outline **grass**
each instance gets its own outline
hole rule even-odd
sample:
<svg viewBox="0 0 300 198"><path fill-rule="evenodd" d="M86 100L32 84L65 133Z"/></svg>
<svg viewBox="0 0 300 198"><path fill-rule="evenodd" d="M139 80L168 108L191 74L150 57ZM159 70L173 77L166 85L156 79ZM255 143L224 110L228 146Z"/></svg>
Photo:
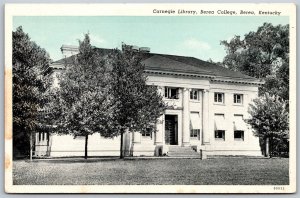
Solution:
<svg viewBox="0 0 300 198"><path fill-rule="evenodd" d="M204 160L194 159L135 159L131 160L109 159L97 159L93 158L85 161L84 159L66 159L44 160L37 160L32 162L21 160L13 161L13 181L14 185L135 185L133 184L142 185L289 185L289 158L268 159L226 158Z"/></svg>

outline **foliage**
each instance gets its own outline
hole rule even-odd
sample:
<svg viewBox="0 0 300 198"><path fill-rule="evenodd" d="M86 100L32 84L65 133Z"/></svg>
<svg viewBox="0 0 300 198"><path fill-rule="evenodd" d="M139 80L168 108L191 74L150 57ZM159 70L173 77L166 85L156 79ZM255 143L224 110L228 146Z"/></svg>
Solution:
<svg viewBox="0 0 300 198"><path fill-rule="evenodd" d="M38 46L35 42L31 41L28 34L24 33L22 27L18 27L15 32L12 33L12 61L13 65L12 69L13 73L13 141L14 155L28 155L30 148L29 141L30 135L34 134L33 132L43 131L46 127L45 120L49 123L49 120L45 119L41 119L44 113L43 109L48 103L48 96L51 80L51 70L49 67L50 58L46 51Z"/></svg>
<svg viewBox="0 0 300 198"><path fill-rule="evenodd" d="M280 25L274 26L269 23L265 23L258 28L256 32L252 32L246 33L243 40L240 36L236 36L228 42L229 41L221 41L221 44L225 46L227 53L223 61L223 65L228 68L235 71L239 71L247 75L264 80L266 83L260 90L260 96L267 92L273 94L279 95L282 99L288 100L288 83L289 75L288 71L289 63L289 25ZM273 82L276 85L272 86Z"/></svg>
<svg viewBox="0 0 300 198"><path fill-rule="evenodd" d="M281 99L277 96L272 96L267 93L259 98L255 99L253 104L250 104L249 111L251 118L246 121L250 124L254 130L254 135L264 140L269 137L270 141L270 148L271 154L275 152L285 151L288 147L289 127L289 114L287 108L287 102Z"/></svg>
<svg viewBox="0 0 300 198"><path fill-rule="evenodd" d="M288 124L289 122L288 117L289 105L288 107L289 93L289 25L280 25L274 26L269 23L265 23L259 27L256 32L252 31L246 34L243 39L240 36L236 36L228 42L229 41L221 41L221 44L225 46L227 53L223 61L223 65L228 68L235 71L239 71L247 75L258 78L265 82L259 89L259 94L260 98L254 101L254 105L250 106L250 114L254 117L249 122L256 131L256 135L260 137L260 144L264 151L266 138L271 138L271 152L275 152L277 150L288 150L288 143L285 137L288 133Z"/></svg>
<svg viewBox="0 0 300 198"><path fill-rule="evenodd" d="M116 49L110 56L111 64L112 68L110 74L110 89L111 99L110 113L108 116L109 120L107 124L107 133L102 134L106 136L116 136L121 135L121 146L120 157L122 158L123 153L122 151L123 135L125 131L138 132L148 129L155 132L155 127L157 120L163 113L166 107L165 103L163 102L162 97L155 86L149 85L146 84L147 78L144 72L144 65L141 64L141 54L132 51L129 47L123 46L123 51L118 50Z"/></svg>
<svg viewBox="0 0 300 198"><path fill-rule="evenodd" d="M66 70L60 77L59 87L61 113L58 128L60 134L71 134L75 136L86 136L85 157L87 159L87 150L88 136L101 130L104 123L106 123L106 108L108 105L108 93L107 84L108 80L107 75L107 70L104 58L91 46L89 36L85 35L84 41L79 41L79 54L71 57L72 59L71 63L66 63Z"/></svg>
<svg viewBox="0 0 300 198"><path fill-rule="evenodd" d="M158 117L161 115L164 108L164 104L161 97L158 93L156 87L146 85L146 77L144 74L144 67L138 54L128 50L122 52L116 49L106 55L101 54L97 49L91 46L89 36L85 35L84 41L80 42L79 54L71 57L72 61L66 64L66 69L60 78L59 89L61 113L58 126L59 134L71 134L75 136L86 136L85 153L85 158L87 158L87 148L88 136L94 133L99 133L103 136L109 138L115 137L121 135L121 149L120 153L122 153L123 134L127 131L141 131L149 128L153 130Z"/></svg>

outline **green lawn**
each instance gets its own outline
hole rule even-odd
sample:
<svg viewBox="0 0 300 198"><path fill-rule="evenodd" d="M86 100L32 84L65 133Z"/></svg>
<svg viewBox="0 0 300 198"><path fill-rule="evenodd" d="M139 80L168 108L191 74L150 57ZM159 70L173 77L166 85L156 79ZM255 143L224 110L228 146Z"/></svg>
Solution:
<svg viewBox="0 0 300 198"><path fill-rule="evenodd" d="M197 159L135 159L131 160L109 159L97 159L93 158L86 161L83 159L72 159L38 160L31 162L20 160L13 162L13 179L14 185L103 185L107 184L122 185L131 185L135 184L148 185L239 185L289 185L289 159L255 159L229 158L201 160Z"/></svg>

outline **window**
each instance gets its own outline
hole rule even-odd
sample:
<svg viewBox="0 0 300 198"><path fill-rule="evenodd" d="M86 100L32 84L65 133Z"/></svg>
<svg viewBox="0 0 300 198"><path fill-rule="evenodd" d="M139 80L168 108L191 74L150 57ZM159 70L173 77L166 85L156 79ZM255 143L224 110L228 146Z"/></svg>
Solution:
<svg viewBox="0 0 300 198"><path fill-rule="evenodd" d="M198 90L191 90L190 93L190 99L193 100L199 100L199 96L198 92L199 94Z"/></svg>
<svg viewBox="0 0 300 198"><path fill-rule="evenodd" d="M142 131L142 137L148 137L152 138L152 133L150 128L146 128L148 129Z"/></svg>
<svg viewBox="0 0 300 198"><path fill-rule="evenodd" d="M165 98L172 99L179 99L178 94L179 96L179 90L178 88L174 88L166 87L165 90Z"/></svg>
<svg viewBox="0 0 300 198"><path fill-rule="evenodd" d="M200 129L191 129L190 132L190 137L193 138L198 138L199 137L200 139Z"/></svg>
<svg viewBox="0 0 300 198"><path fill-rule="evenodd" d="M214 96L214 102L217 103L224 103L224 93L215 93Z"/></svg>
<svg viewBox="0 0 300 198"><path fill-rule="evenodd" d="M244 141L244 131L247 130L247 127L242 115L235 114L234 117L234 140L239 141Z"/></svg>
<svg viewBox="0 0 300 198"><path fill-rule="evenodd" d="M234 104L243 104L243 95L241 94L234 94Z"/></svg>
<svg viewBox="0 0 300 198"><path fill-rule="evenodd" d="M47 132L38 132L38 141L45 141L49 140L49 133Z"/></svg>
<svg viewBox="0 0 300 198"><path fill-rule="evenodd" d="M225 115L223 114L215 114L214 119L214 129L217 130L225 130L223 131L227 130L227 125L228 125L226 121L225 120Z"/></svg>
<svg viewBox="0 0 300 198"><path fill-rule="evenodd" d="M239 130L235 130L237 131L234 131L234 140L240 141L244 141L244 131Z"/></svg>
<svg viewBox="0 0 300 198"><path fill-rule="evenodd" d="M201 124L200 116L199 112L191 112L190 117L190 136L191 138L200 140L200 126L201 128L200 122Z"/></svg>
<svg viewBox="0 0 300 198"><path fill-rule="evenodd" d="M215 138L216 140L220 140L225 141L225 130L227 130L227 124L225 120L225 115L223 114L215 114L214 118L215 130Z"/></svg>
<svg viewBox="0 0 300 198"><path fill-rule="evenodd" d="M215 130L215 139L217 140L221 140L225 141L225 130Z"/></svg>

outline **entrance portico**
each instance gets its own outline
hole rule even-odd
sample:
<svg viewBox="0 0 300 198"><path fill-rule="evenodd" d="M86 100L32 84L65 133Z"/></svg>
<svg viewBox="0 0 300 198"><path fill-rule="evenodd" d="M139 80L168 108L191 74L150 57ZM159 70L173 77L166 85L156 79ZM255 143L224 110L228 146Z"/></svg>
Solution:
<svg viewBox="0 0 300 198"><path fill-rule="evenodd" d="M155 134L155 145L162 145L166 146L166 148L170 145L176 145L184 147L187 147L195 144L199 146L206 144L209 144L208 125L208 106L209 100L208 93L209 93L207 89L193 88L178 88L178 97L175 99L169 99L165 97L164 99L169 106L164 115L161 116L157 125L157 131ZM159 86L159 92L164 95L165 86ZM192 99L190 94L192 90L198 95ZM191 137L191 130L193 130L193 133L197 132L197 139L195 136ZM199 115L192 119L191 115L191 114ZM193 122L194 127L191 128L192 120Z"/></svg>

